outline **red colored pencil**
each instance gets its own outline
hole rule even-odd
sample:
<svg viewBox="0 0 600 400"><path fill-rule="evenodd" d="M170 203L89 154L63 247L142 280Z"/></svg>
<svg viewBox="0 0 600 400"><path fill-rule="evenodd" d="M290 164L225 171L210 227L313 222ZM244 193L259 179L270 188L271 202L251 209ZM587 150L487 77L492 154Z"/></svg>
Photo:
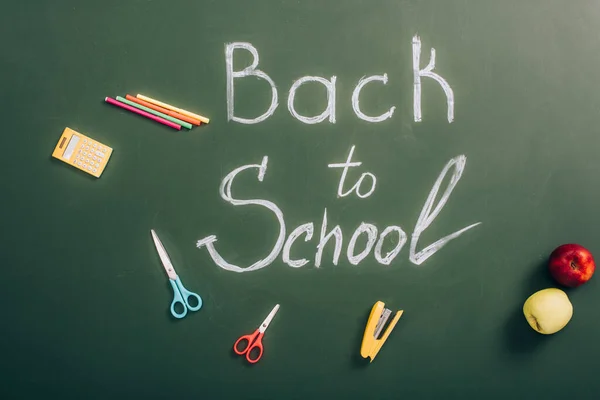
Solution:
<svg viewBox="0 0 600 400"><path fill-rule="evenodd" d="M143 116L168 126L177 130L181 130L181 126L165 119L151 114L145 111L136 108L112 98L106 96L105 101L116 106L123 108L127 110Z"/></svg>

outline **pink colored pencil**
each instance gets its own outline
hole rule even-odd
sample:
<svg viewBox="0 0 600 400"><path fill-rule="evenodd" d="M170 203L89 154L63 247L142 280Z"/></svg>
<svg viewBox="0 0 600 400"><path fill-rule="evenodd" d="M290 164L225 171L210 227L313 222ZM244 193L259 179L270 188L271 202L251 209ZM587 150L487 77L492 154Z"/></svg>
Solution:
<svg viewBox="0 0 600 400"><path fill-rule="evenodd" d="M109 103L117 106L146 117L175 129L180 130L181 126L177 124L160 117L151 114L144 111L128 105L110 97L105 97L105 101Z"/></svg>

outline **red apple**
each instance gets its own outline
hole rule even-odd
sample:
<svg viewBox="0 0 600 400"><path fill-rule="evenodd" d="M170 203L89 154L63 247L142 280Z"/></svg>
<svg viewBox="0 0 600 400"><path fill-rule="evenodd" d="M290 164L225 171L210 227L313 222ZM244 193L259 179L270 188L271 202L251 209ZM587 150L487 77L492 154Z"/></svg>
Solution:
<svg viewBox="0 0 600 400"><path fill-rule="evenodd" d="M550 273L555 280L561 284L568 287L576 287L581 285L590 280L595 270L595 262L590 251L578 244L565 244L556 248L551 254L549 260L549 269Z"/></svg>

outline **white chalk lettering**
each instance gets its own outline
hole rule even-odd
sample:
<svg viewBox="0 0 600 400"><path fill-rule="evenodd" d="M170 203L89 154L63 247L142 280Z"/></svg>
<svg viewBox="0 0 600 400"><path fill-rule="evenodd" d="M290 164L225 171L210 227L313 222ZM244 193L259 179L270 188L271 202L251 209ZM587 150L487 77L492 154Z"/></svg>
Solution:
<svg viewBox="0 0 600 400"><path fill-rule="evenodd" d="M370 252L377 239L377 235L378 231L376 226L363 222L354 232L348 245L347 252L347 256L348 260L352 265L356 265L366 257ZM354 253L354 249L358 238L363 233L367 233L367 242L364 250L360 253L356 255Z"/></svg>
<svg viewBox="0 0 600 400"><path fill-rule="evenodd" d="M385 265L389 265L398 254L407 241L407 236L400 226L388 226L381 234L379 239L375 247L374 255L377 261L381 264ZM397 231L399 237L398 242L395 247L386 254L383 258L381 254L382 251L383 243L387 235L393 231Z"/></svg>
<svg viewBox="0 0 600 400"><path fill-rule="evenodd" d="M468 230L480 224L481 222L473 224L440 239L426 247L422 250L416 253L416 249L420 235L430 226L441 211L461 177L466 164L466 158L463 154L450 160L442 171L431 190L422 210L414 229L411 240L409 260L417 265L420 265L444 246L451 240L456 238ZM448 186L432 212L432 208L436 197L442 182L449 169L454 166L455 167Z"/></svg>
<svg viewBox="0 0 600 400"><path fill-rule="evenodd" d="M301 234L306 233L305 242L307 242L312 238L314 229L314 224L311 222L298 226L289 236L284 245L283 250L282 256L283 262L290 266L290 267L299 268L303 266L310 261L304 258L296 260L292 260L290 257L290 253L291 247L296 240Z"/></svg>
<svg viewBox="0 0 600 400"><path fill-rule="evenodd" d="M196 246L199 248L205 246L214 262L223 269L235 272L246 272L258 270L268 265L277 258L283 246L286 234L285 224L282 212L275 204L269 201L261 199L241 200L233 198L231 191L232 184L237 174L247 169L258 168L258 180L262 182L267 169L268 156L264 156L261 164L255 164L247 165L237 168L225 177L220 186L220 194L223 199L235 206L246 205L260 205L270 210L275 214L280 226L278 238L271 252L263 259L256 262L247 268L243 268L227 262L223 258L214 247L214 242L218 241L214 234L198 241Z"/></svg>
<svg viewBox="0 0 600 400"><path fill-rule="evenodd" d="M225 44L227 116L228 120L246 124L256 124L264 121L272 115L278 107L278 91L274 81L268 74L258 68L259 62L259 55L257 50L250 42L234 42ZM291 85L288 95L287 106L288 110L293 117L306 124L318 124L328 119L330 123L336 124L336 84L337 78L334 74L330 79L318 76L304 76L298 79ZM413 102L413 113L415 122L422 122L422 78L431 78L439 84L445 94L447 102L447 119L449 123L453 123L455 106L453 90L447 81L435 71L436 65L436 48L430 48L430 59L425 67L421 69L421 38L415 34L412 39ZM271 102L267 110L260 116L253 118L244 118L235 115L234 87L235 79L251 76L264 80L270 85L272 93ZM323 112L314 116L303 116L295 109L295 96L299 87L310 82L316 82L325 86L327 93L327 106ZM361 76L352 93L351 102L354 113L362 120L373 123L378 123L391 118L396 110L396 106L392 106L385 112L376 116L371 116L364 113L361 108L360 101L361 92L368 83L379 82L386 86L388 82L387 72L380 75ZM246 50L252 54L252 63L241 70L233 71L234 51L241 49Z"/></svg>
<svg viewBox="0 0 600 400"><path fill-rule="evenodd" d="M323 221L321 231L320 241L317 247L317 252L315 256L315 267L320 267L321 263L322 256L323 250L328 241L333 237L335 238L335 245L333 259L333 264L337 265L341 251L342 247L342 241L343 237L341 229L338 225L333 228L332 231L326 234L327 228L327 208L324 211Z"/></svg>
<svg viewBox="0 0 600 400"><path fill-rule="evenodd" d="M227 109L228 121L232 120L244 124L254 124L259 123L265 120L273 114L278 106L278 93L274 81L265 73L257 68L259 61L259 57L256 48L249 43L243 42L227 43L225 47L226 64L227 86ZM249 76L255 76L268 82L271 87L272 93L271 104L265 113L253 119L248 119L234 116L234 79ZM252 54L253 58L252 64L240 71L233 71L233 54L235 49L243 49L247 50Z"/></svg>
<svg viewBox="0 0 600 400"><path fill-rule="evenodd" d="M327 118L329 118L329 122L335 123L335 90L336 76L332 76L330 80L321 77L313 76L304 76L293 83L290 89L288 100L288 110L295 118L306 124L314 124L322 122ZM294 105L295 95L298 88L303 84L308 82L317 82L323 84L327 90L327 108L320 114L313 117L308 117L302 116L295 110Z"/></svg>
<svg viewBox="0 0 600 400"><path fill-rule="evenodd" d="M342 174L339 182L337 194L338 197L344 197L354 191L358 197L363 198L369 197L375 190L377 178L371 173L367 172L362 174L360 178L351 189L344 193L343 189L348 170L348 168L352 167L356 167L362 165L362 162L351 162L355 146L353 145L350 150L346 163L336 163L327 165L330 168L343 168ZM362 186L363 180L368 176L371 180L371 188L365 193L360 193L360 187Z"/></svg>
<svg viewBox="0 0 600 400"><path fill-rule="evenodd" d="M235 169L224 178L219 189L221 197L227 202L235 206L248 205L259 205L271 211L275 216L279 224L279 233L273 248L267 256L244 268L227 262L215 248L216 235L210 235L196 242L198 248L206 247L211 258L220 267L226 270L236 272L246 272L255 271L269 265L282 253L282 262L293 268L301 268L310 262L307 258L292 259L290 253L294 244L300 236L304 234L304 241L308 242L313 238L315 226L312 222L302 224L292 231L286 241L286 229L283 213L277 205L264 199L254 199L242 200L234 198L232 194L233 181L240 172L254 168L258 169L258 181L262 183L267 169L268 158L266 155L260 164L245 165ZM451 241L482 222L472 224L438 240L417 252L418 242L422 233L431 225L441 212L459 181L466 166L466 157L461 155L449 160L437 178L422 208L411 237L408 259L413 264L420 265ZM401 227L394 225L388 226L378 235L378 228L373 224L362 222L352 235L346 249L347 259L351 265L357 265L370 255L372 249L375 260L381 265L390 265L403 248L407 241L407 235ZM324 249L330 241L334 238L332 263L337 266L344 243L342 228L338 225L328 231L327 209L325 207L320 232L320 236L314 259L314 265L317 269L321 266ZM384 253L383 249L386 238L394 232L398 235L398 241L390 240L393 245L392 249ZM436 198L444 180L453 167L453 170L449 177L447 187L436 204ZM362 234L366 234L366 242L362 251L356 251L357 243ZM352 163L350 156L345 166Z"/></svg>
<svg viewBox="0 0 600 400"><path fill-rule="evenodd" d="M419 37L415 35L412 40L413 62L414 90L413 109L414 107L414 121L419 123L422 119L421 102L421 77L428 77L433 79L439 83L443 90L447 98L447 117L449 124L454 120L454 98L452 89L445 79L433 72L435 65L435 49L431 48L430 60L428 64L424 69L420 69L421 42Z"/></svg>
<svg viewBox="0 0 600 400"><path fill-rule="evenodd" d="M385 113L375 117L368 116L362 112L360 108L359 101L360 93L363 87L370 82L375 81L381 81L385 85L388 81L388 77L386 73L382 75L375 75L367 77L362 77L359 81L353 92L351 101L353 109L356 115L360 118L366 121L375 123L383 121L391 117L397 107L393 106Z"/></svg>

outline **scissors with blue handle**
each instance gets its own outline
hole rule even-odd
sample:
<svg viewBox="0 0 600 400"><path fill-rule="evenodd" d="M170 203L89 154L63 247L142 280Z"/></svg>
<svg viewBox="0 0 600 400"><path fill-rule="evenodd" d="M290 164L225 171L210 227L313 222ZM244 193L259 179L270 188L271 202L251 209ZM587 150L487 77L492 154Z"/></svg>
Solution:
<svg viewBox="0 0 600 400"><path fill-rule="evenodd" d="M153 240L160 258L169 278L174 293L174 297L170 309L172 315L177 318L182 318L187 314L187 310L196 311L200 309L202 305L202 299L198 294L188 291L183 285L180 279L176 273L169 257L163 245L153 229L151 231ZM184 308L182 312L178 313L175 308L178 303ZM189 299L194 298L197 303L195 306L191 305Z"/></svg>

